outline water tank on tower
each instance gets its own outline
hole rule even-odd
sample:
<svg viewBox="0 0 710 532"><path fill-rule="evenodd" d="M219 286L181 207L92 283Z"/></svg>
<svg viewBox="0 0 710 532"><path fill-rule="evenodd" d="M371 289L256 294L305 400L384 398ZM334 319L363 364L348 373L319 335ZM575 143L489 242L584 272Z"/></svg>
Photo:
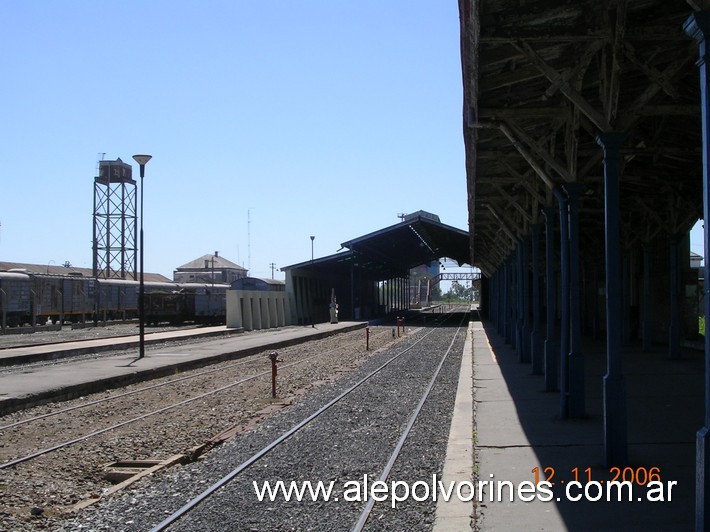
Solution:
<svg viewBox="0 0 710 532"><path fill-rule="evenodd" d="M137 263L137 214L137 188L132 176L132 166L119 158L114 161L106 160L99 161L98 176L94 178L93 248L93 276L101 278L129 278L136 279Z"/></svg>

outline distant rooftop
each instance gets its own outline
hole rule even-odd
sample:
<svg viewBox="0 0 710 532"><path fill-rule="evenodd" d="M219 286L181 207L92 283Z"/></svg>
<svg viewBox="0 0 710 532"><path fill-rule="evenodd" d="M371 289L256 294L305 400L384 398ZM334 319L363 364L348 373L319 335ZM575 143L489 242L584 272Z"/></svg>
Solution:
<svg viewBox="0 0 710 532"><path fill-rule="evenodd" d="M221 270L229 269L247 271L245 268L222 257L218 254L208 254L204 255L176 268L178 271L201 270L205 270L205 264L209 264L209 268Z"/></svg>
<svg viewBox="0 0 710 532"><path fill-rule="evenodd" d="M23 271L27 273L63 276L70 275L91 278L94 276L91 268L85 268L75 267L71 265L41 264L6 262L0 261L0 271L19 270ZM144 277L145 281L150 282L171 282L171 280L161 274L145 272ZM133 280L132 276L128 275L127 279Z"/></svg>
<svg viewBox="0 0 710 532"><path fill-rule="evenodd" d="M439 216L429 212L422 210L420 210L413 213L405 214L402 218L403 221L409 221L414 220L421 217L422 218L429 219L437 222L441 222Z"/></svg>

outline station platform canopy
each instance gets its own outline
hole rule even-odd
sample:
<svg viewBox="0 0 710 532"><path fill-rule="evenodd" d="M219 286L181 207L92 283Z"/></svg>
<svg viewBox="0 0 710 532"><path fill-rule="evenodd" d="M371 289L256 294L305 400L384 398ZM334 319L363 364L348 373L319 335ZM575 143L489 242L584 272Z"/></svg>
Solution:
<svg viewBox="0 0 710 532"><path fill-rule="evenodd" d="M438 216L424 211L418 211L404 217L402 222L342 243L341 245L346 251L281 268L285 271L292 270L310 270L312 274L324 273L339 276L349 275L353 265L361 272L367 272L366 276L371 280L384 280L399 276L406 276L410 269L446 257L454 260L460 265L469 263L470 247L469 232L441 223Z"/></svg>

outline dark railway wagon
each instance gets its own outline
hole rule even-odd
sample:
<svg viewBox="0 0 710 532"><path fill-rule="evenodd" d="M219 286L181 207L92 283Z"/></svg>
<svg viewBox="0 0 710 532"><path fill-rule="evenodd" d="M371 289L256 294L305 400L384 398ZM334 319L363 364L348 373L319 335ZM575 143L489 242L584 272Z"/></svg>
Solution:
<svg viewBox="0 0 710 532"><path fill-rule="evenodd" d="M133 280L111 279L98 279L76 275L61 275L32 273L22 270L0 271L0 324L2 328L26 325L88 321L102 321L134 319L139 316L138 301L139 282ZM176 323L190 322L218 323L226 321L226 292L228 285L214 284L155 282L145 282L147 323L167 322Z"/></svg>

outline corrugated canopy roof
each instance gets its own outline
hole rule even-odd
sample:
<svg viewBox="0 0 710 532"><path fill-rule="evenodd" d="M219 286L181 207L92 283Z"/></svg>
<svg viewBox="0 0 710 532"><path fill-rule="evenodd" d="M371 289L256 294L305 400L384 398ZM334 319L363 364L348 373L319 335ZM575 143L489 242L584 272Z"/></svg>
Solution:
<svg viewBox="0 0 710 532"><path fill-rule="evenodd" d="M334 273L351 269L351 265L356 265L362 270L368 271L371 278L382 280L406 274L411 268L447 257L451 258L461 265L469 262L469 236L467 232L442 223L427 216L418 215L400 223L345 242L340 245L348 251L326 257L281 268L283 270L313 267L318 270L329 270Z"/></svg>

